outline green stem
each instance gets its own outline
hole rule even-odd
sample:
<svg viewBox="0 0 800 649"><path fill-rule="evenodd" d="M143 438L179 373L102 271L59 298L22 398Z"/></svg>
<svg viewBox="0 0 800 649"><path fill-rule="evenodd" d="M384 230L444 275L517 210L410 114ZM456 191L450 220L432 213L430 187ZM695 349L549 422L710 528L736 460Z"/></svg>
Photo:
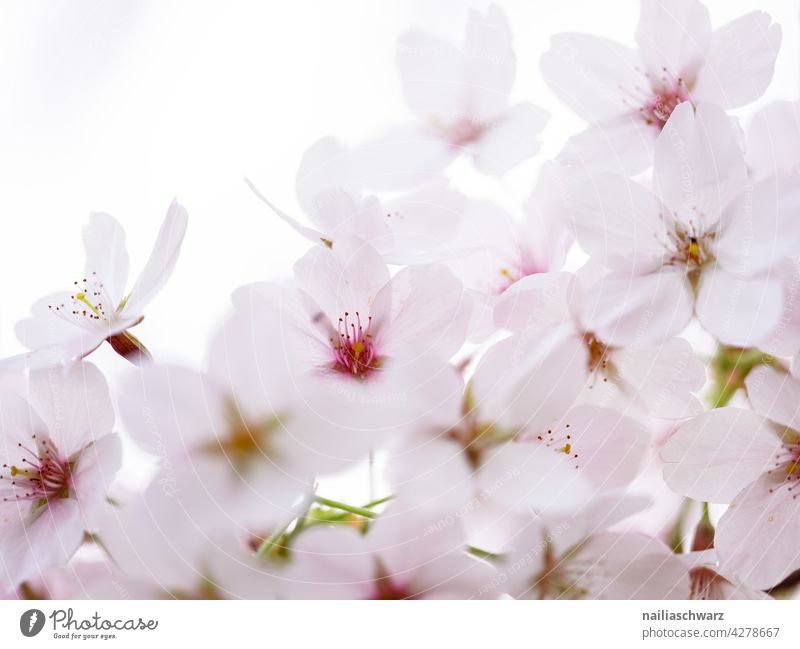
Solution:
<svg viewBox="0 0 800 649"><path fill-rule="evenodd" d="M317 495L315 498L316 502L322 505L361 516L369 519L373 519L377 517L376 513L366 508L349 505Z"/></svg>

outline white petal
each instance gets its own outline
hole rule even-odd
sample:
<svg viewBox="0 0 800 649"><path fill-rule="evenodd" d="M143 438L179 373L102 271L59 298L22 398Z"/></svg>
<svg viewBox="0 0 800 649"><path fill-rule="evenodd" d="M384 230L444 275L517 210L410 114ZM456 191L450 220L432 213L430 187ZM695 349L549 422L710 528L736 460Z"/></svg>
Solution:
<svg viewBox="0 0 800 649"><path fill-rule="evenodd" d="M586 331L592 332L608 346L625 346L631 344L649 344L659 342L682 331L691 318L693 300L691 290L682 272L678 270L665 270L638 277L626 278L610 275L600 279L588 292L587 301L581 315L581 321Z"/></svg>
<svg viewBox="0 0 800 649"><path fill-rule="evenodd" d="M770 468L779 443L777 438L765 420L752 412L736 408L725 407L704 413L687 422L672 435L661 451L661 457L665 463L664 478L670 488L679 493L700 500L722 503L731 502L738 492L758 478L764 471Z"/></svg>
<svg viewBox="0 0 800 649"><path fill-rule="evenodd" d="M752 186L743 184L742 191L725 211L721 222L716 255L719 264L729 272L739 276L749 276L772 269L787 256L795 256L800 243L800 223L797 218L800 208L800 177L787 177L780 179L771 176Z"/></svg>
<svg viewBox="0 0 800 649"><path fill-rule="evenodd" d="M134 315L142 313L143 309L161 289L168 280L174 270L188 223L188 215L185 209L173 200L162 225L150 256L129 295L125 307L125 311Z"/></svg>
<svg viewBox="0 0 800 649"><path fill-rule="evenodd" d="M662 214L663 206L653 194L638 184L622 176L609 174L598 174L590 179L583 180L576 183L567 199L579 243L585 251L608 267L621 272L643 273L659 268L665 255L666 247L666 228Z"/></svg>
<svg viewBox="0 0 800 649"><path fill-rule="evenodd" d="M539 150L540 144L537 137L549 119L549 114L543 109L531 103L523 102L512 106L494 118L487 129L474 144L474 156L476 168L484 173L495 175L502 175L521 162L531 157Z"/></svg>
<svg viewBox="0 0 800 649"><path fill-rule="evenodd" d="M31 405L46 423L51 437L61 452L69 454L77 452L87 444L110 433L114 424L114 411L105 377L92 363L80 362L61 368L31 371L29 377L29 388L27 397Z"/></svg>
<svg viewBox="0 0 800 649"><path fill-rule="evenodd" d="M778 279L771 277L736 277L716 264L703 271L699 283L695 309L697 316L703 327L715 336L722 343L733 346L748 347L757 343L770 333L778 322L783 306L783 291Z"/></svg>
<svg viewBox="0 0 800 649"><path fill-rule="evenodd" d="M464 62L463 81L468 87L465 96L468 109L480 120L490 118L505 107L507 99L513 85L516 71L516 56L512 46L512 35L507 18L499 6L491 5L483 16L475 9L470 10L462 54Z"/></svg>
<svg viewBox="0 0 800 649"><path fill-rule="evenodd" d="M83 230L83 241L86 252L86 266L85 271L87 277L95 273L104 286L110 297L117 301L112 306L116 307L119 300L123 297L128 277L129 260L125 242L125 233L121 225L112 216L102 213L91 213L89 223Z"/></svg>
<svg viewBox="0 0 800 649"><path fill-rule="evenodd" d="M323 311L333 327L347 313L353 315L357 313L368 317L372 310L372 304L380 290L389 281L389 271L384 262L374 249L362 240L351 238L339 238L331 249L318 247L312 249L303 257L295 263L294 272L299 285ZM385 324L377 320L373 326Z"/></svg>
<svg viewBox="0 0 800 649"><path fill-rule="evenodd" d="M800 431L800 382L789 374L764 366L760 366L751 371L746 380L747 396L754 411L760 415L793 430Z"/></svg>
<svg viewBox="0 0 800 649"><path fill-rule="evenodd" d="M702 103L695 109L690 102L684 102L676 107L663 129L656 143L654 170L654 185L663 202L676 213L676 218L683 224L691 222L703 232L702 224L708 226L718 222L723 209L746 186L746 169L736 129L730 120L719 107Z"/></svg>
<svg viewBox="0 0 800 649"><path fill-rule="evenodd" d="M558 157L559 162L592 172L608 172L631 176L638 174L651 166L656 139L660 131L658 127L647 123L637 111L626 111L596 122L583 131L570 137Z"/></svg>
<svg viewBox="0 0 800 649"><path fill-rule="evenodd" d="M461 284L447 267L439 265L408 266L398 272L387 285L385 290L390 292L391 315L389 322L382 325L376 337L376 343L382 347L387 355L401 355L406 358L433 353L443 358L449 358L460 348L465 339L471 306L469 297L463 290ZM380 294L375 300L376 306L384 299Z"/></svg>
<svg viewBox="0 0 800 649"><path fill-rule="evenodd" d="M711 47L703 66L698 73L692 95L696 100L712 102L725 108L737 108L760 98L772 80L775 62L781 43L781 27L773 23L768 13L755 11L736 18L713 32Z"/></svg>
<svg viewBox="0 0 800 649"><path fill-rule="evenodd" d="M664 67L674 77L682 77L691 83L697 70L705 60L711 41L711 24L709 14L705 6L696 0L671 0L667 2L660 0L642 0L640 18L636 33L636 39L650 74L658 78L662 76Z"/></svg>
<svg viewBox="0 0 800 649"><path fill-rule="evenodd" d="M672 338L657 346L631 345L623 349L611 351L614 376L603 385L618 385L622 395L634 401L655 417L674 419L680 419L696 415L703 411L703 407L693 393L701 389L706 378L704 365L695 355L689 343L684 338Z"/></svg>
<svg viewBox="0 0 800 649"><path fill-rule="evenodd" d="M793 102L777 101L767 105L754 116L748 130L747 145L747 158L753 173L759 178L774 176L785 176L791 174L800 175L800 160L797 153L800 149L800 104Z"/></svg>
<svg viewBox="0 0 800 649"><path fill-rule="evenodd" d="M526 331L533 331L554 325L569 320L568 293L572 284L572 276L567 273L537 273L523 278L515 283L503 293L497 301L494 310L494 321L497 326L517 332Z"/></svg>
<svg viewBox="0 0 800 649"><path fill-rule="evenodd" d="M715 542L723 568L740 582L761 589L769 588L779 583L800 566L800 549L797 540L800 535L800 501L796 497L797 489L790 490L784 480L784 476L766 475L739 493L719 522Z"/></svg>
<svg viewBox="0 0 800 649"><path fill-rule="evenodd" d="M551 47L542 57L540 63L542 73L547 84L560 99L587 121L592 123L621 112L628 112L624 103L625 95L621 89L632 89L642 84L644 78L636 69L639 63L637 53L630 48L614 41L592 35L571 33L555 35L551 41Z"/></svg>
<svg viewBox="0 0 800 649"><path fill-rule="evenodd" d="M97 529L107 494L121 465L122 459L122 446L119 436L115 434L107 434L82 450L76 464L72 477L72 481L75 491L75 497L79 504L86 529L91 530Z"/></svg>

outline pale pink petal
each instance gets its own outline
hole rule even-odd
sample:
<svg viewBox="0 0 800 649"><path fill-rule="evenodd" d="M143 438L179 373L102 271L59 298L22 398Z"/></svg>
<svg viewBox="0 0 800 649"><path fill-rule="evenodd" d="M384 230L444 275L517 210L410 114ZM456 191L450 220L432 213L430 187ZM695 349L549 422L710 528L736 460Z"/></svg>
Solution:
<svg viewBox="0 0 800 649"><path fill-rule="evenodd" d="M527 331L534 331L570 320L571 315L568 306L568 293L572 284L572 276L567 273L540 273L522 278L505 291L496 302L494 310L494 321L497 326L516 332Z"/></svg>
<svg viewBox="0 0 800 649"><path fill-rule="evenodd" d="M796 541L800 536L800 502L796 497L796 490L785 483L786 472L779 471L773 474L764 475L751 485L744 488L735 498L719 523L715 540L722 567L738 581L760 589L769 588L779 583L800 566L800 547Z"/></svg>
<svg viewBox="0 0 800 649"><path fill-rule="evenodd" d="M62 453L71 454L81 449L85 445L104 436L112 431L115 418L114 411L105 377L96 366L87 362L80 362L61 367L32 371L29 375L29 388L26 397L33 408L46 423L51 438Z"/></svg>
<svg viewBox="0 0 800 649"><path fill-rule="evenodd" d="M388 356L401 356L408 358L433 353L443 358L449 358L460 348L465 339L471 308L469 297L463 290L461 284L447 267L440 265L408 266L397 273L375 299L375 306L379 309L384 302L391 304L390 319L388 323L375 323L380 327L377 331L376 342ZM383 295L388 291L390 296Z"/></svg>
<svg viewBox="0 0 800 649"><path fill-rule="evenodd" d="M621 272L640 274L654 270L660 266L665 256L667 237L663 214L664 208L656 197L642 186L622 176L602 173L576 183L567 199L580 245L591 256L601 261L605 266Z"/></svg>
<svg viewBox="0 0 800 649"><path fill-rule="evenodd" d="M725 407L702 414L687 422L672 435L662 449L661 456L665 463L664 478L670 488L679 493L700 500L723 503L731 502L738 492L752 482L772 465L774 455L779 445L778 439L763 418L749 411L736 408Z"/></svg>
<svg viewBox="0 0 800 649"><path fill-rule="evenodd" d="M588 292L587 301L581 316L584 329L593 333L608 346L623 346L634 344L650 344L659 342L682 331L691 318L693 298L691 288L680 270L664 270L660 272L638 277L627 278L616 276L607 276L599 280Z"/></svg>
<svg viewBox="0 0 800 649"><path fill-rule="evenodd" d="M705 6L696 0L671 0L667 2L660 0L642 0L640 18L636 33L636 39L649 72L653 77L660 78L665 67L673 77L683 77L688 82L692 82L698 69L704 62L712 40L711 24L709 14Z"/></svg>
<svg viewBox="0 0 800 649"><path fill-rule="evenodd" d="M703 66L698 73L692 95L695 100L712 102L725 108L737 108L760 98L772 80L775 62L781 44L782 34L780 26L772 23L771 17L766 12L756 11L741 16L713 31L711 46Z"/></svg>
<svg viewBox="0 0 800 649"><path fill-rule="evenodd" d="M618 391L618 398L627 399L655 417L673 419L681 419L699 414L703 411L703 406L693 393L701 389L706 380L705 367L694 353L689 343L684 338L672 338L657 346L631 345L623 349L613 350L609 356L611 375L606 382L598 382L600 388L611 386Z"/></svg>
<svg viewBox="0 0 800 649"><path fill-rule="evenodd" d="M119 436L115 434L107 434L83 449L77 459L72 476L72 482L75 492L74 496L79 505L86 529L92 531L97 529L100 519L100 515L106 503L105 499L122 461L122 446Z"/></svg>
<svg viewBox="0 0 800 649"><path fill-rule="evenodd" d="M459 114L464 108L461 104L461 99L466 90L463 74L464 55L457 47L419 30L410 30L399 37L397 45L397 62L405 100L411 111L426 119L434 116L447 119Z"/></svg>
<svg viewBox="0 0 800 649"><path fill-rule="evenodd" d="M314 527L301 534L292 548L292 560L283 576L283 591L288 599L363 599L372 597L377 567L366 540L357 530L347 527Z"/></svg>
<svg viewBox="0 0 800 649"><path fill-rule="evenodd" d="M723 269L721 265L716 264L703 271L699 283L695 311L698 319L705 329L711 333L722 343L733 346L748 347L761 340L771 332L778 322L783 306L783 291L779 280L770 276L758 277L737 277Z"/></svg>
<svg viewBox="0 0 800 649"><path fill-rule="evenodd" d="M18 523L12 527L7 524L0 534L0 564L4 569L4 580L8 588L14 588L23 582L36 577L46 569L65 563L72 557L83 541L84 527L78 504L74 499L67 498L55 500L47 506L34 518L28 518L24 524ZM6 519L19 516L23 513L17 511L17 503L4 504L0 516ZM29 507L29 502L23 505Z"/></svg>
<svg viewBox="0 0 800 649"><path fill-rule="evenodd" d="M252 181L245 177L245 182L256 197L267 206L270 210L299 234L314 243L321 244L326 241L327 236L326 234L302 224L293 217L281 210L262 194Z"/></svg>
<svg viewBox="0 0 800 649"><path fill-rule="evenodd" d="M724 207L745 188L747 173L736 130L731 121L719 107L702 103L695 109L690 102L683 102L676 107L663 129L656 143L654 170L654 185L660 198L675 213L675 218L682 224L692 223L701 232L718 221Z"/></svg>
<svg viewBox="0 0 800 649"><path fill-rule="evenodd" d="M794 430L800 430L800 382L789 374L764 366L756 368L749 373L746 379L747 396L754 411L761 416Z"/></svg>
<svg viewBox="0 0 800 649"><path fill-rule="evenodd" d="M116 302L109 307L115 307L124 294L128 277L129 260L125 242L125 233L121 225L112 216L102 213L92 213L89 218L89 224L83 228L83 241L86 254L86 263L85 272L87 278L94 274L103 285L108 294Z"/></svg>
<svg viewBox="0 0 800 649"><path fill-rule="evenodd" d="M725 211L720 227L716 256L719 264L732 274L746 276L768 271L788 256L795 256L800 244L800 223L797 218L800 208L800 178L792 176L781 179L774 177L765 179L753 186L743 184L741 193Z"/></svg>
<svg viewBox="0 0 800 649"><path fill-rule="evenodd" d="M494 175L502 175L521 162L533 156L540 149L540 143L537 137L549 119L549 114L543 109L531 103L523 102L514 105L492 119L488 127L473 145L475 166L481 172Z"/></svg>
<svg viewBox="0 0 800 649"><path fill-rule="evenodd" d="M512 46L512 33L506 16L499 6L491 5L483 16L478 10L470 9L462 55L464 60L463 81L468 87L465 93L465 109L473 116L480 120L490 119L506 106L507 99L513 85L516 72L516 56Z"/></svg>
<svg viewBox="0 0 800 649"><path fill-rule="evenodd" d="M776 101L764 107L753 118L748 129L747 148L747 158L753 174L759 179L772 176L800 175L800 111L800 104L794 102Z"/></svg>
<svg viewBox="0 0 800 649"><path fill-rule="evenodd" d="M296 280L302 289L307 292L324 313L333 326L347 313L367 316L372 312L371 305L380 290L389 281L389 271L384 262L374 249L362 240L344 237L336 241L332 249L319 247L313 248L303 257L295 263L294 271ZM384 323L376 321L376 326Z"/></svg>
<svg viewBox="0 0 800 649"><path fill-rule="evenodd" d="M620 88L631 89L640 86L645 80L637 70L639 60L636 52L630 48L614 41L592 35L571 33L555 35L551 41L551 47L542 57L540 63L542 73L547 84L559 98L584 119L593 123L624 111L626 96Z"/></svg>
<svg viewBox="0 0 800 649"><path fill-rule="evenodd" d="M68 343L77 349L89 349L94 342L94 348L102 342L105 329L100 325L82 330L75 321L60 317L50 307L69 308L72 302L71 297L75 293L59 292L48 295L34 303L31 308L31 317L18 321L15 327L15 333L20 342L30 350L61 343Z"/></svg>
<svg viewBox="0 0 800 649"><path fill-rule="evenodd" d="M558 157L559 162L592 172L610 172L632 176L652 166L654 148L659 129L645 120L637 111L626 111L596 121L586 129L569 138Z"/></svg>
<svg viewBox="0 0 800 649"><path fill-rule="evenodd" d="M188 215L185 209L174 200L169 208L149 258L141 272L128 297L125 306L125 311L132 314L139 314L161 289L168 280L174 270L186 230L188 222Z"/></svg>

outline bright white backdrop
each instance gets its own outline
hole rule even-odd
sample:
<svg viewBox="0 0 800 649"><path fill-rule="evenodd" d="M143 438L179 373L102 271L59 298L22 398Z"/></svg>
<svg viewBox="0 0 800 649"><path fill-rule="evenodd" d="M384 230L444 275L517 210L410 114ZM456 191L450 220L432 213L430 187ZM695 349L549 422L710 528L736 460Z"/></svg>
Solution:
<svg viewBox="0 0 800 649"><path fill-rule="evenodd" d="M106 211L117 217L127 230L133 270L145 259L170 200L175 196L190 210L190 227L176 272L137 332L159 359L199 361L208 336L225 312L231 289L248 281L286 276L307 244L263 209L241 181L248 174L283 208L295 211L294 174L305 147L327 133L353 141L407 116L394 67L395 37L413 23L460 41L467 6L484 7L489 2L457 0L433 3L422 0L250 2L130 1L77 0L3 3L0 7L0 133L0 187L2 299L0 303L0 353L7 355L21 350L12 329L36 298L78 280L83 264L80 230L90 211ZM522 199L530 189L537 164L558 151L566 137L582 125L546 90L537 65L551 35L564 31L589 31L631 43L638 14L637 0L536 2L500 1L511 21L519 61L515 97L529 99L552 112L541 155L509 173L500 189L508 196ZM784 40L773 83L762 101L798 98L800 61L798 50L798 3L792 0L764 0L758 4L783 26ZM708 0L715 26L754 8L751 0Z"/></svg>

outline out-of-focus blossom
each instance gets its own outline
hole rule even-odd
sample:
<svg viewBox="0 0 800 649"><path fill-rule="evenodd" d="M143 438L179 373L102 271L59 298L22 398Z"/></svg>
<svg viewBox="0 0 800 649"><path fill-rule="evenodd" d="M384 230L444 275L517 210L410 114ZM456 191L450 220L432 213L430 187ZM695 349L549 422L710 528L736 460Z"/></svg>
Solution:
<svg viewBox="0 0 800 649"><path fill-rule="evenodd" d="M446 509L436 511L407 508L397 502L389 507L369 528L365 535L351 527L316 527L301 535L291 550L291 560L284 576L282 592L288 597L299 599L470 599L486 596L485 586L496 574L490 563L469 554L466 533L460 521L452 517L452 512Z"/></svg>
<svg viewBox="0 0 800 649"><path fill-rule="evenodd" d="M487 174L501 175L539 151L537 136L548 120L548 113L529 102L508 103L516 71L516 56L512 47L512 36L506 17L500 8L493 4L484 15L475 10L470 11L464 44L459 47L424 32L414 29L401 36L398 43L397 56L406 103L417 118L416 122L395 128L382 137L364 144L354 153L366 183L374 186L397 188L421 182L437 175L459 155L466 154L472 158L477 169Z"/></svg>
<svg viewBox="0 0 800 649"><path fill-rule="evenodd" d="M640 18L636 36L638 51L620 43L595 35L572 33L553 36L551 49L541 58L541 69L547 83L560 98L591 125L588 129L570 138L560 157L562 162L595 170L614 169L632 175L650 167L656 139L678 104L708 102L726 109L739 108L759 98L770 83L781 40L781 30L765 12L755 11L741 16L712 31L707 8L695 0L642 0Z"/></svg>

